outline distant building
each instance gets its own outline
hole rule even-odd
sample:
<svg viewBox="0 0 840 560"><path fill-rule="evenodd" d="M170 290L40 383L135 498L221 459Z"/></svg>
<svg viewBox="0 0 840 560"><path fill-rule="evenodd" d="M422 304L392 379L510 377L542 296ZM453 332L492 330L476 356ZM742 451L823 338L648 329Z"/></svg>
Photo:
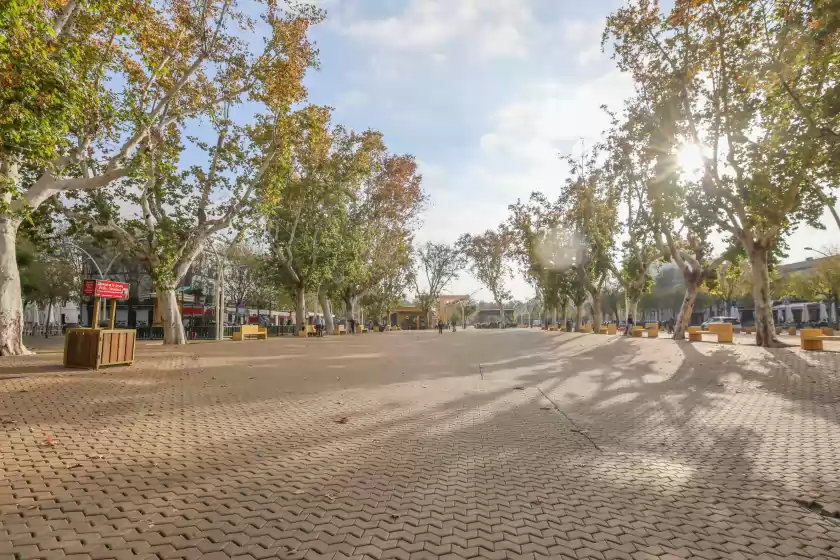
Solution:
<svg viewBox="0 0 840 560"><path fill-rule="evenodd" d="M474 324L498 323L500 319L500 310L498 306L495 302L482 302L478 302L478 309L471 322ZM504 306L504 312L506 323L515 323L515 308L511 306Z"/></svg>

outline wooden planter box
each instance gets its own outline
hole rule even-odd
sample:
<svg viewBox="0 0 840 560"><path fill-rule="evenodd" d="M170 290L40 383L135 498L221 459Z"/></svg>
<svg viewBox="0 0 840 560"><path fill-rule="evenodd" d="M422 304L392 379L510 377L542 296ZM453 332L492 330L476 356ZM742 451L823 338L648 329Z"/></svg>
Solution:
<svg viewBox="0 0 840 560"><path fill-rule="evenodd" d="M65 367L76 367L97 369L101 366L118 365L129 365L134 361L136 330L132 329L101 329L79 328L67 330L65 337L64 360Z"/></svg>

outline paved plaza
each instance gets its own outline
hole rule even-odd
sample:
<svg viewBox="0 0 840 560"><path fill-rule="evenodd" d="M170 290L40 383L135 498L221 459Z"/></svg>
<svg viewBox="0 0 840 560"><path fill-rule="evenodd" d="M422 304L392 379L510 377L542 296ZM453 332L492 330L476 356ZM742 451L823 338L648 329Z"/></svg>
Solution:
<svg viewBox="0 0 840 560"><path fill-rule="evenodd" d="M526 330L380 333L341 337L196 344L178 348L141 344L134 366L93 372L60 369L58 352L0 361L0 560L40 558L258 558L652 558L840 558L840 353L799 350L555 333Z"/></svg>

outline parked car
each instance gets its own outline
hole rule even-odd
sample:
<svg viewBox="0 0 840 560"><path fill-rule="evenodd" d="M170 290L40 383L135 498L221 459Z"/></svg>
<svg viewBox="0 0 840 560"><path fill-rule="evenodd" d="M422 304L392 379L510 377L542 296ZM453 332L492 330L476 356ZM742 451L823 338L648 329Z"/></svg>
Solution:
<svg viewBox="0 0 840 560"><path fill-rule="evenodd" d="M736 327L740 328L742 326L739 318L719 316L720 317L713 317L709 320L701 324L703 330L707 329L709 324L715 324L728 323L733 325L733 328Z"/></svg>

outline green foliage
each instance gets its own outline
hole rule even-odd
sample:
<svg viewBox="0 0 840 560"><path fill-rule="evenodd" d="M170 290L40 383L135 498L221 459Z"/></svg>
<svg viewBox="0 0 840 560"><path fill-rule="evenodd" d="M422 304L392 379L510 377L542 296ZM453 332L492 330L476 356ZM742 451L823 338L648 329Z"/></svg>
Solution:
<svg viewBox="0 0 840 560"><path fill-rule="evenodd" d="M487 230L482 234L475 235L465 234L460 237L457 244L458 251L465 256L475 277L491 292L495 301L500 305L512 297L509 291L505 286L505 282L510 275L510 267L507 261L507 256L510 252L511 239L504 228L499 231Z"/></svg>
<svg viewBox="0 0 840 560"><path fill-rule="evenodd" d="M18 262L21 266L21 278L23 297L25 301L35 302L42 305L53 305L69 302L78 302L81 295L82 281L82 273L81 260L75 249L60 239L54 238L37 247L27 240L23 241L20 254L23 258Z"/></svg>
<svg viewBox="0 0 840 560"><path fill-rule="evenodd" d="M416 255L416 261L417 271L411 276L416 290L415 300L427 316L435 305L441 293L460 273L465 264L465 257L457 247L440 243L427 242L418 248ZM424 280L425 284L421 284Z"/></svg>

